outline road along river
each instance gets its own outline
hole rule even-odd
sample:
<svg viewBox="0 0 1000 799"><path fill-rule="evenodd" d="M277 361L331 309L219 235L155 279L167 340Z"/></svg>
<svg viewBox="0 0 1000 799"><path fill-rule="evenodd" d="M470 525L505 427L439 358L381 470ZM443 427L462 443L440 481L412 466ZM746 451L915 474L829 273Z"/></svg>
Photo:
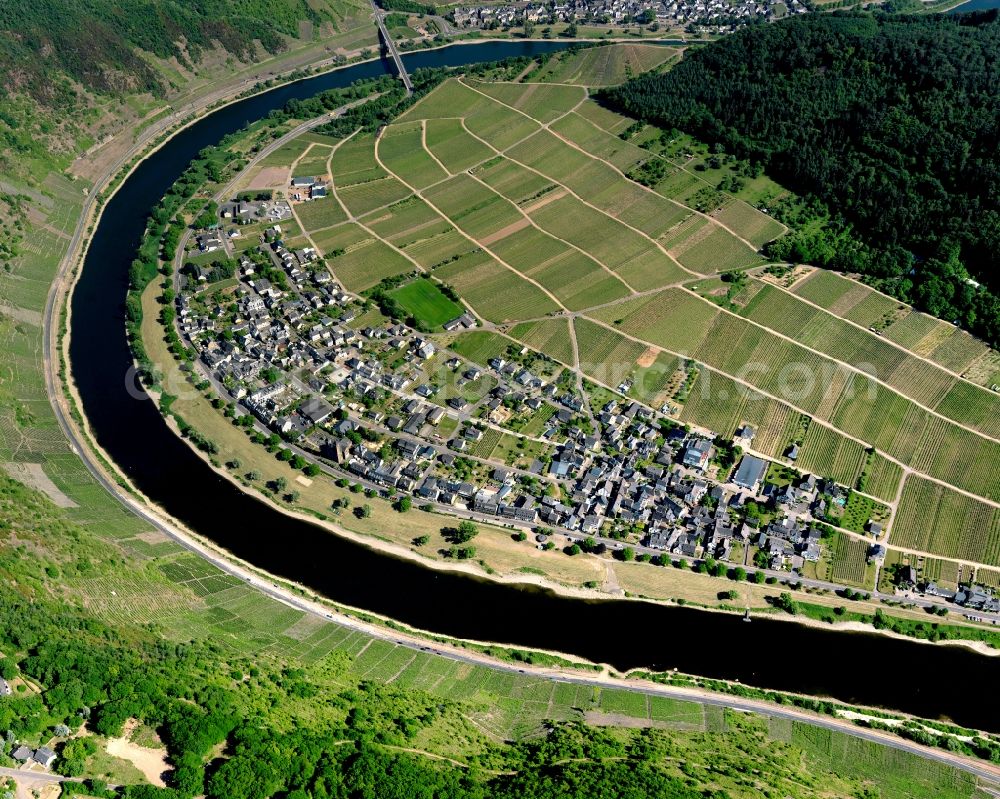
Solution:
<svg viewBox="0 0 1000 799"><path fill-rule="evenodd" d="M300 81L221 108L177 134L137 167L106 206L94 234L72 299L70 366L90 427L98 443L143 493L191 529L260 569L305 585L339 603L387 616L421 629L456 637L567 652L623 670L635 667L685 672L905 711L929 718L945 717L986 730L1000 730L1000 718L988 688L1000 671L999 661L961 647L935 646L863 633L833 631L759 618L747 625L737 616L648 603L566 598L537 587L505 585L457 573L441 572L378 552L288 516L250 496L212 470L167 425L153 402L137 400L130 377L132 360L125 334L124 305L129 269L149 212L199 150L289 101L385 72L385 63L369 62ZM462 45L405 55L407 68L464 64L561 49L566 42L494 42Z"/></svg>

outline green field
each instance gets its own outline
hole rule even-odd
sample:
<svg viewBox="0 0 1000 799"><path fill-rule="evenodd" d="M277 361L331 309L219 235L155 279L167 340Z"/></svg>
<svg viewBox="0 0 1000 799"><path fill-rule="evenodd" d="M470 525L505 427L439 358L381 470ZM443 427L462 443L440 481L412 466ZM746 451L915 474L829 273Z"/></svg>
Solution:
<svg viewBox="0 0 1000 799"><path fill-rule="evenodd" d="M906 480L898 511L891 529L890 542L898 546L981 563L1000 565L1000 510L940 485L911 475Z"/></svg>
<svg viewBox="0 0 1000 799"><path fill-rule="evenodd" d="M939 799L957 799L976 791L974 777L958 773L912 754L888 748L835 731L822 729L798 722L776 724L771 722L775 737L789 741L804 751L807 762L825 766L837 774L871 783L878 783L878 796L882 799L909 799L933 796Z"/></svg>
<svg viewBox="0 0 1000 799"><path fill-rule="evenodd" d="M785 233L785 226L743 201L734 199L726 202L712 216L738 235L750 241L754 246L759 247Z"/></svg>
<svg viewBox="0 0 1000 799"><path fill-rule="evenodd" d="M432 329L439 328L446 322L459 316L466 311L463 307L446 296L435 282L426 278L419 278L390 292L390 296L409 314L419 322Z"/></svg>
<svg viewBox="0 0 1000 799"><path fill-rule="evenodd" d="M842 534L837 534L834 539L832 561L831 578L837 582L860 587L874 588L874 567L868 564L867 557L869 546L867 541Z"/></svg>
<svg viewBox="0 0 1000 799"><path fill-rule="evenodd" d="M339 144L332 157L331 166L332 177L337 187L345 187L385 177L386 173L377 165L374 155L374 137L370 134L357 134Z"/></svg>
<svg viewBox="0 0 1000 799"><path fill-rule="evenodd" d="M671 288L659 293L631 300L589 313L593 318L610 324L624 333L637 337L676 353L690 355L699 347L707 335L718 312L716 308L700 301L684 290Z"/></svg>
<svg viewBox="0 0 1000 799"><path fill-rule="evenodd" d="M459 335L451 345L451 349L469 360L484 366L493 358L504 355L513 342L502 336L489 331L470 331Z"/></svg>
<svg viewBox="0 0 1000 799"><path fill-rule="evenodd" d="M530 74L527 80L540 82L567 83L593 87L612 86L623 83L628 77L652 70L678 55L677 48L634 43L607 45L585 49L581 51L561 53L548 60L543 67Z"/></svg>
<svg viewBox="0 0 1000 799"><path fill-rule="evenodd" d="M493 150L472 136L465 128L461 119L428 119L426 123L426 146L429 151L452 175L465 171L493 156Z"/></svg>
<svg viewBox="0 0 1000 799"><path fill-rule="evenodd" d="M458 292L483 318L499 323L539 317L558 311L559 306L540 289L501 264L482 251L477 251L461 257L435 270L436 276L452 285Z"/></svg>
<svg viewBox="0 0 1000 799"><path fill-rule="evenodd" d="M583 103L575 112L603 130L616 135L623 132L633 124L633 120L595 103Z"/></svg>
<svg viewBox="0 0 1000 799"><path fill-rule="evenodd" d="M423 122L390 125L384 128L378 137L377 158L389 172L408 185L418 189L422 189L447 178L448 174L435 161L423 146Z"/></svg>
<svg viewBox="0 0 1000 799"><path fill-rule="evenodd" d="M637 367L637 362L647 349L646 345L630 340L604 327L582 318L577 318L574 323L579 350L580 368L587 375L598 382L613 389L621 382L632 375Z"/></svg>
<svg viewBox="0 0 1000 799"><path fill-rule="evenodd" d="M649 159L649 152L600 128L585 117L574 112L567 115L552 125L550 129L581 147L588 153L596 156L612 164L622 171L627 171L638 163Z"/></svg>
<svg viewBox="0 0 1000 799"><path fill-rule="evenodd" d="M874 452L869 457L864 472L857 485L858 490L865 492L886 501L894 501L901 484L903 473L902 467L885 458L881 453Z"/></svg>
<svg viewBox="0 0 1000 799"><path fill-rule="evenodd" d="M466 84L477 91L482 92L497 101L539 122L547 124L570 111L587 98L586 89L567 86L505 83L487 83L469 80Z"/></svg>
<svg viewBox="0 0 1000 799"><path fill-rule="evenodd" d="M300 221L305 232L311 233L346 221L347 217L342 208L335 198L331 196L295 205L295 215Z"/></svg>
<svg viewBox="0 0 1000 799"><path fill-rule="evenodd" d="M573 349L569 331L569 321L562 319L553 319L525 323L514 326L510 331L510 335L527 346L567 365L573 365Z"/></svg>
<svg viewBox="0 0 1000 799"><path fill-rule="evenodd" d="M322 232L314 238L316 244L328 259L328 265L337 279L350 291L362 291L375 285L385 278L414 271L414 266L398 252L380 240L373 238L355 223L347 223Z"/></svg>

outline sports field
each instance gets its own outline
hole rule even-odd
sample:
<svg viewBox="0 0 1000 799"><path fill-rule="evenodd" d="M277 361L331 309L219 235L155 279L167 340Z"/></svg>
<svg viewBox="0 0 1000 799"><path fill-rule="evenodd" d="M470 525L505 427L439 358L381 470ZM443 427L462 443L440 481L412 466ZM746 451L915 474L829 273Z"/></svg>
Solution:
<svg viewBox="0 0 1000 799"><path fill-rule="evenodd" d="M466 310L444 294L438 284L428 278L419 278L390 292L390 296L409 314L416 320L431 329L438 328L448 321L461 315Z"/></svg>

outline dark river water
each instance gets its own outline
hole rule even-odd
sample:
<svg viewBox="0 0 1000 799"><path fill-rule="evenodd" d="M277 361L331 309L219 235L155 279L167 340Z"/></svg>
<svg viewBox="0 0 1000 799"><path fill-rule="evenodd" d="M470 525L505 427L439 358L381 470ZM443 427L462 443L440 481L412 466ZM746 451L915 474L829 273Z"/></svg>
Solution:
<svg viewBox="0 0 1000 799"><path fill-rule="evenodd" d="M309 586L333 600L441 634L567 652L620 668L668 669L901 710L929 717L943 717L988 730L1000 730L994 681L1000 673L1000 661L959 648L933 646L860 633L845 633L762 619L747 625L737 616L645 603L569 599L532 587L517 588L470 577L438 572L367 549L305 522L294 520L250 497L212 471L167 427L154 403L136 399L126 386L132 361L125 336L124 307L128 271L149 211L200 149L291 100L384 72L385 64L374 61L295 83L220 109L178 134L139 166L106 207L92 241L72 303L71 367L89 421L99 443L147 496L202 535L262 569ZM455 65L548 51L566 46L558 42L490 42L406 55L407 67Z"/></svg>
<svg viewBox="0 0 1000 799"><path fill-rule="evenodd" d="M952 14L956 14L976 11L980 11L994 9L1000 9L1000 0L968 0L945 13Z"/></svg>

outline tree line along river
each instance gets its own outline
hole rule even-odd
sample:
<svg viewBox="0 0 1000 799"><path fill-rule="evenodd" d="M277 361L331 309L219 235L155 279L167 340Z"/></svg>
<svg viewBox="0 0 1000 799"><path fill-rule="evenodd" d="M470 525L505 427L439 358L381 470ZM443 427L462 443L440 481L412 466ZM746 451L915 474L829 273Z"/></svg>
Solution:
<svg viewBox="0 0 1000 799"><path fill-rule="evenodd" d="M145 227L146 216L200 150L291 100L383 73L387 64L375 60L303 80L220 108L176 135L137 167L106 206L95 232L72 300L70 362L85 412L97 441L144 494L198 533L261 569L310 587L336 602L378 613L422 629L446 635L570 653L623 670L635 667L683 672L900 710L931 718L943 717L986 730L1000 730L990 687L1000 662L961 647L937 646L864 633L833 631L762 618L746 625L739 616L648 603L565 598L545 589L505 585L457 573L440 572L353 543L310 523L290 518L219 476L169 429L154 402L137 400L128 381L132 359L125 333L124 310L129 268ZM405 55L407 69L464 64L553 51L568 46L563 42L492 41Z"/></svg>

